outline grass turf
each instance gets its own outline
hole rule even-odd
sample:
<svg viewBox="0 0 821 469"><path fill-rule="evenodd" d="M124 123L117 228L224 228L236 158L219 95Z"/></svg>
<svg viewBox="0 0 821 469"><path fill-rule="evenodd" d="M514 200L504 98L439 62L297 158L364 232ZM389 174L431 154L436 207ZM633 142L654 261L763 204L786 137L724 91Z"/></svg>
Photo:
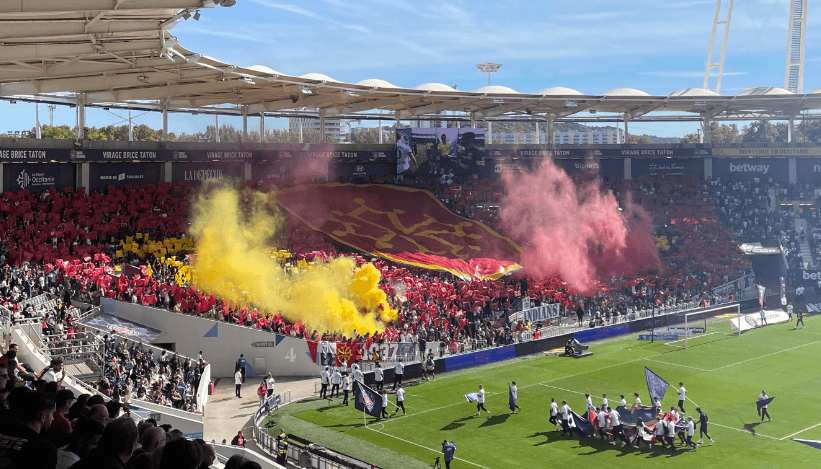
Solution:
<svg viewBox="0 0 821 469"><path fill-rule="evenodd" d="M805 317L806 329L792 330L792 324L780 324L746 332L740 338L718 333L692 338L689 350L659 342L638 341L636 335L590 344L595 355L579 360L554 356L532 356L437 376L437 381L406 386L408 416L396 416L381 422L368 417L366 426L362 413L335 400L332 404L316 400L286 406L271 416L279 422L272 432L283 426L286 431L384 468L430 467L435 456L441 456L441 440L448 439L457 444L455 467L494 468L523 467L529 464L581 464L585 467L654 467L660 462L674 457L676 462L704 467L814 467L821 456L818 450L790 440L794 438L821 439L821 402L814 396L821 387L821 374L815 370L821 347L821 316ZM665 409L677 404L676 385L683 380L689 400L684 406L690 415L695 415L695 402L710 416L709 431L716 445L700 447L697 451L621 448L593 439L563 439L548 421L550 397L566 401L580 414L584 409L584 391L589 388L597 406L605 392L613 406L623 393L630 404L636 391L647 405L649 400L643 369L645 365L672 384L663 401ZM476 405L467 403L461 395L476 391L481 383L487 391L486 408L493 413L476 416ZM755 402L762 389L775 399L768 408L774 421L759 424ZM521 414L509 415L507 382L517 381ZM708 332L730 333L728 321L709 324Z"/></svg>

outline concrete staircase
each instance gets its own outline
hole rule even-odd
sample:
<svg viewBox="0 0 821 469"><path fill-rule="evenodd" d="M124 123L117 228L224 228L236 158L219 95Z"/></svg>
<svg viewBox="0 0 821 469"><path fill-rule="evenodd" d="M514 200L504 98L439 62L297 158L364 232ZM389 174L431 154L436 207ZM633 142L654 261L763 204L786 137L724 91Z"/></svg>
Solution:
<svg viewBox="0 0 821 469"><path fill-rule="evenodd" d="M801 218L797 218L794 220L795 226L795 230L798 235L798 239L800 250L804 264L810 263L810 268L815 268L816 264L815 260L813 257L809 242L807 240L809 235L805 236L804 241L801 241L800 234L803 228L805 233L809 233L809 228L806 220Z"/></svg>

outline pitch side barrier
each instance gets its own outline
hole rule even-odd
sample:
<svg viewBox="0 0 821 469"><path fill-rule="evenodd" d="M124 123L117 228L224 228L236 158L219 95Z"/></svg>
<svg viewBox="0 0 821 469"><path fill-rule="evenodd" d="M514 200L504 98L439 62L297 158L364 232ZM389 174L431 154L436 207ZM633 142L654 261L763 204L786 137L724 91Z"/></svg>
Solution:
<svg viewBox="0 0 821 469"><path fill-rule="evenodd" d="M507 360L562 348L572 335L581 342L592 342L649 330L656 328L663 328L684 324L685 314L704 310L708 318L735 312L735 302L714 307L690 309L653 317L643 317L613 325L609 325L563 333L557 335L479 351L450 355L434 359L434 372L439 374ZM403 380L422 378L421 362L410 362L405 364ZM385 386L391 384L394 379L394 367L386 368L383 373ZM365 383L372 386L375 382L372 370L364 373Z"/></svg>

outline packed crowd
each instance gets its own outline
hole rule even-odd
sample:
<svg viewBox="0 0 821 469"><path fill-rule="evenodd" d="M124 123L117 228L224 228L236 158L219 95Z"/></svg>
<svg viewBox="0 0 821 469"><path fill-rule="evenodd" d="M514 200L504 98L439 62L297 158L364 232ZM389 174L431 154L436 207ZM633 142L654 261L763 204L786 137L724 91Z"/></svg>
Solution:
<svg viewBox="0 0 821 469"><path fill-rule="evenodd" d="M652 215L663 264L658 273L637 278L614 279L598 293L586 297L570 290L560 279L532 280L463 281L449 274L404 267L363 256L332 244L320 234L289 219L287 246L292 256L284 262L286 268L301 261L324 260L341 255L353 256L359 264L373 261L383 276L381 287L389 294L400 313L398 321L376 336L356 338L365 342L398 341L404 332L435 340L510 340L506 316L518 297L527 296L536 304L561 303L563 312L581 320L585 316L604 320L645 308L695 301L716 302L710 289L742 275L751 265L733 246L733 234L719 219L709 183L689 176L646 177L629 180L606 180L603 184L624 201L628 193ZM85 196L81 191L50 191L37 196L24 192L2 194L0 209L8 216L1 226L11 236L0 245L0 251L14 266L26 261L56 285L67 284L71 296L93 302L108 297L236 323L293 336L332 339L335 334L312 330L309 324L292 323L277 315L267 316L249 305L232 305L192 287L188 257L194 245L184 235L191 185L163 183L157 186L127 186ZM455 212L476 218L500 230L497 209L504 189L499 180L485 179L446 180L417 176L404 178L400 183L430 190Z"/></svg>
<svg viewBox="0 0 821 469"><path fill-rule="evenodd" d="M158 358L154 356L154 352L138 342L131 342L106 335L102 339L104 346L105 365L104 378L98 383L94 383L98 391L118 401L128 404L134 399L147 401L188 411L196 412L196 392L199 386L202 373L206 364L200 356L196 363L192 360L163 350Z"/></svg>
<svg viewBox="0 0 821 469"><path fill-rule="evenodd" d="M25 386L10 373L16 368L16 359L5 354L6 361L0 363L0 440L0 460L5 463L4 467L16 468L27 467L49 469L86 469L127 468L194 469L211 467L217 457L214 448L202 440L189 440L169 425L158 426L156 421L148 419L136 424L127 403L113 399L105 403L103 396L86 394L75 397L71 390L62 389L58 381L37 380L32 388ZM246 469L259 468L259 465L244 465Z"/></svg>

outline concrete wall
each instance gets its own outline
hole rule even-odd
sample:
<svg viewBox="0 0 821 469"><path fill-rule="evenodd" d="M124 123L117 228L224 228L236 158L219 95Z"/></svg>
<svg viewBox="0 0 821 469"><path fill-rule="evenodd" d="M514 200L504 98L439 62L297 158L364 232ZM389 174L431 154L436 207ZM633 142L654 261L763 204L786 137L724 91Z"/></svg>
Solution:
<svg viewBox="0 0 821 469"><path fill-rule="evenodd" d="M155 340L156 343L173 343L175 351L183 355L196 357L203 350L203 358L211 364L211 376L216 377L233 377L235 364L242 353L248 361L247 376L262 376L269 372L276 376L318 376L319 368L312 360L305 340L284 336L236 325L134 304L107 299L102 299L101 308L105 313L162 331Z"/></svg>

